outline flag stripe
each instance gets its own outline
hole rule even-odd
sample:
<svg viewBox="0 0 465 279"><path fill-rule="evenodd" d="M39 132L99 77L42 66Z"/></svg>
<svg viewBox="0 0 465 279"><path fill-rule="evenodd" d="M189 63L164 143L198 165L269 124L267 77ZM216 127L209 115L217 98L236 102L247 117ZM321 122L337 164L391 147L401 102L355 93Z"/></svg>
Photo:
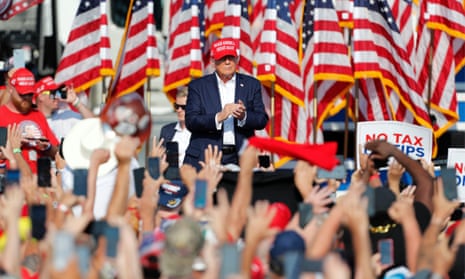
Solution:
<svg viewBox="0 0 465 279"><path fill-rule="evenodd" d="M167 94L168 100L175 101L176 90L178 87L185 86L193 78L200 77L203 73L204 64L203 59L201 35L204 31L204 26L200 24L200 20L203 16L203 5L197 0L188 1L178 0L172 0L170 8L171 13L170 32L170 39L169 39L167 55L169 63L167 65L164 78L164 86L163 91Z"/></svg>
<svg viewBox="0 0 465 279"><path fill-rule="evenodd" d="M55 80L58 83L62 83L72 85L77 92L84 91L98 82L103 74L108 75L113 75L112 62L110 56L110 42L108 34L106 11L106 0L82 0L79 6L72 24L72 27L63 54L56 71Z"/></svg>

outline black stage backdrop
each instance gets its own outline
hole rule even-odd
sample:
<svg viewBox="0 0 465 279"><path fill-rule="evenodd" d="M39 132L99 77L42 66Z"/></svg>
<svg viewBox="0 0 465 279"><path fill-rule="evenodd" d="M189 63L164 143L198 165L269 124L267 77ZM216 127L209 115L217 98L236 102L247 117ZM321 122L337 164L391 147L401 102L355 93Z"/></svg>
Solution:
<svg viewBox="0 0 465 279"><path fill-rule="evenodd" d="M293 170L285 169L283 170L277 170L273 172L264 172L258 171L254 173L253 182L252 204L259 200L267 200L271 202L283 202L288 206L292 213L296 212L298 208L298 203L302 201L302 198L294 183L293 176ZM232 197L235 190L238 176L238 172L225 172L221 181L218 186L226 189L230 200Z"/></svg>

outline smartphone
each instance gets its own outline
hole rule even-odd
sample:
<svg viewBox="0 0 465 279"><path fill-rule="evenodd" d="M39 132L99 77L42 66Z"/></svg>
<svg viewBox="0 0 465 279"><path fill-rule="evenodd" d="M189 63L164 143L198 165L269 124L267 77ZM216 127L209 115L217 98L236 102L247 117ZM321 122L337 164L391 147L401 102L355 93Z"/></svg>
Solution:
<svg viewBox="0 0 465 279"><path fill-rule="evenodd" d="M268 155L260 155L258 156L259 166L265 168L269 168L271 164L270 156Z"/></svg>
<svg viewBox="0 0 465 279"><path fill-rule="evenodd" d="M6 171L5 180L5 187L15 186L19 186L20 176L20 171L17 169L9 169Z"/></svg>
<svg viewBox="0 0 465 279"><path fill-rule="evenodd" d="M200 179L196 180L194 195L194 207L202 209L206 207L207 199L207 181L205 180L198 180Z"/></svg>
<svg viewBox="0 0 465 279"><path fill-rule="evenodd" d="M224 244L221 248L221 259L220 278L223 279L229 278L232 275L236 275L240 273L240 253L238 248L236 244Z"/></svg>
<svg viewBox="0 0 465 279"><path fill-rule="evenodd" d="M319 273L323 272L323 264L322 260L318 260L304 259L302 263L302 272L306 272Z"/></svg>
<svg viewBox="0 0 465 279"><path fill-rule="evenodd" d="M455 168L449 168L445 166L441 166L441 177L443 185L444 195L448 200L457 200L458 198L456 176L456 172Z"/></svg>
<svg viewBox="0 0 465 279"><path fill-rule="evenodd" d="M302 229L303 228L310 222L313 217L313 208L312 204L303 202L302 202L298 204L299 220L299 225Z"/></svg>
<svg viewBox="0 0 465 279"><path fill-rule="evenodd" d="M88 170L86 169L74 169L73 172L73 194L77 196L87 196L87 182Z"/></svg>
<svg viewBox="0 0 465 279"><path fill-rule="evenodd" d="M289 278L296 279L300 278L300 274L303 272L316 273L322 273L323 269L323 261L319 260L306 259L302 253L297 251L292 251L284 253L284 270L285 278Z"/></svg>
<svg viewBox="0 0 465 279"><path fill-rule="evenodd" d="M91 249L89 245L83 244L77 244L76 248L76 252L78 259L80 273L82 276L86 276L90 268Z"/></svg>
<svg viewBox="0 0 465 279"><path fill-rule="evenodd" d="M40 157L42 158L38 158L36 162L37 166L38 182L38 186L41 187L51 187L51 176L50 172L51 168L51 159L48 157Z"/></svg>
<svg viewBox="0 0 465 279"><path fill-rule="evenodd" d="M110 258L115 258L117 254L117 250L119 238L119 229L120 228L109 225L107 225L104 230L104 235L106 239L106 256Z"/></svg>
<svg viewBox="0 0 465 279"><path fill-rule="evenodd" d="M380 260L381 264L389 266L394 264L393 244L393 240L391 239L382 239L378 241L378 252L379 252L381 256Z"/></svg>
<svg viewBox="0 0 465 279"><path fill-rule="evenodd" d="M53 256L52 261L54 269L58 271L63 271L68 265L70 261L74 256L76 250L75 247L74 236L70 233L65 231L59 230L54 234L54 238L52 243L53 247Z"/></svg>
<svg viewBox="0 0 465 279"><path fill-rule="evenodd" d="M166 152L168 165L169 165L164 175L169 180L180 180L179 165L179 149L178 142L171 141L166 143Z"/></svg>
<svg viewBox="0 0 465 279"><path fill-rule="evenodd" d="M38 240L42 240L44 237L46 233L46 206L44 205L31 205L29 208L29 214L31 221L31 235L34 239Z"/></svg>
<svg viewBox="0 0 465 279"><path fill-rule="evenodd" d="M153 179L158 179L160 175L160 164L159 160L161 160L157 157L149 157L147 163L148 171L150 175Z"/></svg>
<svg viewBox="0 0 465 279"><path fill-rule="evenodd" d="M0 146L1 146L5 147L7 142L7 127L0 127Z"/></svg>
<svg viewBox="0 0 465 279"><path fill-rule="evenodd" d="M139 199L142 195L143 189L143 181L145 172L145 168L144 167L140 167L140 168L133 169L133 173L134 181L136 195Z"/></svg>
<svg viewBox="0 0 465 279"><path fill-rule="evenodd" d="M317 176L318 178L329 179L336 179L341 180L346 179L347 175L347 173L345 165L341 164L343 165L338 165L333 168L333 170L329 171L319 168L317 170Z"/></svg>
<svg viewBox="0 0 465 279"><path fill-rule="evenodd" d="M64 100L67 99L67 89L66 85L61 85L56 91L56 93L55 93L59 98Z"/></svg>
<svg viewBox="0 0 465 279"><path fill-rule="evenodd" d="M285 270L282 270L283 274L284 274L284 278L295 279L299 279L302 271L303 256L301 252L295 251L289 251L284 254L282 268Z"/></svg>
<svg viewBox="0 0 465 279"><path fill-rule="evenodd" d="M167 161L169 165L169 167L174 167L179 168L179 147L178 142L172 141L168 141L170 142L166 142L166 149Z"/></svg>
<svg viewBox="0 0 465 279"><path fill-rule="evenodd" d="M371 217L376 213L375 210L375 190L374 188L367 185L364 194L367 198L368 199L367 212L368 216Z"/></svg>
<svg viewBox="0 0 465 279"><path fill-rule="evenodd" d="M3 194L5 190L5 183L6 181L5 176L4 174L0 174L0 194Z"/></svg>

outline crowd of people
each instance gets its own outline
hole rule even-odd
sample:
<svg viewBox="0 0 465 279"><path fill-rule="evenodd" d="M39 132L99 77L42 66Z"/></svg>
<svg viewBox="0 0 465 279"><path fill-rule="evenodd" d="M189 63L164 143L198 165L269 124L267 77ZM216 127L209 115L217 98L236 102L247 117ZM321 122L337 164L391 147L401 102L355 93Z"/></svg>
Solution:
<svg viewBox="0 0 465 279"><path fill-rule="evenodd" d="M420 164L386 141L370 141L364 146L371 154L359 154L359 168L351 174L349 187L343 195L336 195L340 181L317 178L318 161L297 160L292 173L292 184L297 190L298 210L292 210L282 199L253 201L255 176L257 172L275 172L273 167L261 168L258 158L264 151L245 140L266 126L268 119L260 95L260 83L253 78L236 73L238 50L231 40L223 39L212 45L212 56L216 72L192 82L179 92L174 105L179 120L163 128L160 137L151 136L151 115L139 94L131 93L108 103L99 115L93 115L71 86L64 88L47 77L36 82L33 74L25 68L9 70L6 74L6 84L3 93L9 96L0 107L0 126L7 127L7 141L1 148L0 249L0 278L302 278L463 278L465 273L465 222L450 220L454 212L460 212L460 202L445 198L441 177L436 178L433 163L424 161ZM221 181L230 164L237 165L237 181L233 192L228 194ZM382 180L373 160L393 158L387 170L387 180ZM167 157L167 143L178 142L177 166L170 166ZM151 141L150 153L143 168L136 159L145 141ZM172 179L166 175L168 167L177 167L180 176ZM50 162L49 178L44 180L41 162ZM414 181L413 186L402 183L402 173L409 173Z"/></svg>

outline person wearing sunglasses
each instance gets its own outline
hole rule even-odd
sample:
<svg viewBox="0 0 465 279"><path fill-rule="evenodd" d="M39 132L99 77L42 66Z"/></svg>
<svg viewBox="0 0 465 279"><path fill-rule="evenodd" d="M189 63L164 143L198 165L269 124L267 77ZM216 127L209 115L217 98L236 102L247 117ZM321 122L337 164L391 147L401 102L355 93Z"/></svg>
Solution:
<svg viewBox="0 0 465 279"><path fill-rule="evenodd" d="M222 160L221 164L226 165L230 164L239 165L239 151L245 139L253 136L256 130L264 129L268 121L268 116L266 112L262 98L262 88L260 82L254 77L237 72L239 60L239 51L238 42L229 38L222 38L213 43L211 49L211 55L215 70L213 73L191 81L188 86L189 95L186 106L186 126L192 132L190 143L187 149L184 164L189 164L200 170L200 161L204 161L204 151L209 145L218 147L222 152Z"/></svg>
<svg viewBox="0 0 465 279"><path fill-rule="evenodd" d="M77 93L72 86L61 85L56 83L54 79L50 76L46 76L38 81L35 86L35 101L37 108L46 118L50 127L58 139L64 138L76 123L85 118L95 117L94 115L84 102L81 102L81 98ZM81 95L85 100L84 92Z"/></svg>
<svg viewBox="0 0 465 279"><path fill-rule="evenodd" d="M178 143L179 166L181 166L185 156L185 152L190 140L191 132L186 128L185 121L185 113L187 98L187 87L180 87L177 92L175 101L173 105L175 111L177 115L177 121L165 125L161 128L159 140L163 139L163 144L166 148L166 143L173 141Z"/></svg>
<svg viewBox="0 0 465 279"><path fill-rule="evenodd" d="M9 101L0 107L0 126L7 127L8 125L17 124L21 132L21 147L13 149L13 153L21 153L23 157L30 167L33 173L37 173L37 159L43 157L54 157L57 151L57 147L59 143L43 114L34 109L33 104L33 100L35 92L35 76L31 71L25 68L13 68L8 73L8 82L6 85L6 91L9 96ZM9 168L9 164L5 167Z"/></svg>

